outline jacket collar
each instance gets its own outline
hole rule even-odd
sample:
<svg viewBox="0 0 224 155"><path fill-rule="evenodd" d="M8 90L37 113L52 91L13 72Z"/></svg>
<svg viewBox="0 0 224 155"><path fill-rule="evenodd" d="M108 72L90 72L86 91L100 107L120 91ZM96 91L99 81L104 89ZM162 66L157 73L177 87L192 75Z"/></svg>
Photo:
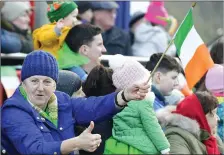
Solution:
<svg viewBox="0 0 224 155"><path fill-rule="evenodd" d="M153 84L151 90L160 101L165 102L165 98Z"/></svg>
<svg viewBox="0 0 224 155"><path fill-rule="evenodd" d="M3 104L2 109L6 107L16 107L25 111L30 114L33 118L34 119L38 121L39 122L45 122L45 120L44 119L40 119L42 118L41 116L30 104L23 96L20 92L19 87L18 87L12 96ZM52 123L48 123L52 128L56 129ZM8 105L7 102L10 102Z"/></svg>
<svg viewBox="0 0 224 155"><path fill-rule="evenodd" d="M12 96L4 103L2 108L7 107L14 106L24 110L29 113L33 113L33 111L35 111L29 103L22 95L19 90L19 87L18 87ZM12 101L14 102L10 102L10 104L7 104L8 101ZM15 101L13 100L17 100Z"/></svg>
<svg viewBox="0 0 224 155"><path fill-rule="evenodd" d="M106 42L103 44L107 44L113 41L118 39L122 34L120 30L116 27L115 26L110 29L102 33L103 40Z"/></svg>

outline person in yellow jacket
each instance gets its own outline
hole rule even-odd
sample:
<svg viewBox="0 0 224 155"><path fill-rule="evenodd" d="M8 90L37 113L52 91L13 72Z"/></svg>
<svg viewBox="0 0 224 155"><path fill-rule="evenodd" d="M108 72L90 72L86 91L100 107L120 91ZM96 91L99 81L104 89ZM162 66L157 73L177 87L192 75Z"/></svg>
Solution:
<svg viewBox="0 0 224 155"><path fill-rule="evenodd" d="M58 52L61 48L63 44L65 38L68 32L71 28L79 23L76 17L77 17L78 13L78 7L75 2L71 1L54 1L53 3L48 5L48 10L47 14L48 18L51 23L50 24L46 24L39 28L34 31L33 33L34 49L40 49L49 52L57 59L58 57Z"/></svg>

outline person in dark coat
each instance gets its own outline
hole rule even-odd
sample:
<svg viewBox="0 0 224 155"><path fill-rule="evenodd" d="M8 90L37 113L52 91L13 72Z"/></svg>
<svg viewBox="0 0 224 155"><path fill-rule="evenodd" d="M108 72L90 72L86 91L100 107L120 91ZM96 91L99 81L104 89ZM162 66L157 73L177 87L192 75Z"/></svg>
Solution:
<svg viewBox="0 0 224 155"><path fill-rule="evenodd" d="M93 9L93 24L98 26L105 32L102 34L103 38L104 44L107 50L107 54L111 55L118 54L126 55L130 55L131 50L130 43L130 37L128 33L119 28L115 26L116 13L116 9L120 8L119 7L117 3L113 1L109 1L103 2L97 1L99 2L95 2L91 5L93 5L92 11Z"/></svg>
<svg viewBox="0 0 224 155"><path fill-rule="evenodd" d="M112 77L113 72L112 69L107 68L101 65L97 65L99 66L94 67L88 76L87 79L83 85L83 90L87 97L94 96L101 96L109 94L113 92L115 92L116 88L113 84ZM108 119L110 120L103 121L96 124L94 129L93 132L93 133L97 133L101 135L102 139L102 143L101 144L97 149L97 150L91 153L84 151L80 151L80 155L95 154L99 155L103 154L105 146L105 141L111 137L112 135L112 131L113 123L112 119ZM80 130L80 129L81 128L77 129Z"/></svg>

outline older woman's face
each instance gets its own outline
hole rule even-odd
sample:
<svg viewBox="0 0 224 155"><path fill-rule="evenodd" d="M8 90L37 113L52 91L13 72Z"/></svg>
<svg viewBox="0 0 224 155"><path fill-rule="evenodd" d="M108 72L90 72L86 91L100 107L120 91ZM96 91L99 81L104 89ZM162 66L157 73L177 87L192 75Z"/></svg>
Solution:
<svg viewBox="0 0 224 155"><path fill-rule="evenodd" d="M46 106L50 98L54 92L56 88L56 83L52 78L45 76L31 76L23 81L23 83L24 89L25 89L28 96L29 101L33 104L34 104L40 108L44 109Z"/></svg>
<svg viewBox="0 0 224 155"><path fill-rule="evenodd" d="M29 25L30 22L29 11L25 11L27 12L24 12L18 17L14 20L13 19L12 23L22 30L28 30L30 26Z"/></svg>

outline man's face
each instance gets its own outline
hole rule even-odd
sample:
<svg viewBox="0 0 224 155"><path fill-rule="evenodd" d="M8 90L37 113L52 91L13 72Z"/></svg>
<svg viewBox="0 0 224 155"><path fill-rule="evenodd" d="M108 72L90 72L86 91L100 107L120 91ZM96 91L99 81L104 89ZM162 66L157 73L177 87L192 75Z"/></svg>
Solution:
<svg viewBox="0 0 224 155"><path fill-rule="evenodd" d="M93 41L88 45L87 44L88 48L86 55L90 60L90 62L92 65L95 64L93 65L98 65L100 64L100 60L99 58L101 57L102 53L106 52L106 49L103 44L103 39L101 34L99 34L93 37ZM92 66L94 67L96 66L94 66Z"/></svg>
<svg viewBox="0 0 224 155"><path fill-rule="evenodd" d="M112 28L115 24L116 14L116 9L112 9L110 10L100 10L94 11L94 18L96 21L97 22L104 28L102 29L108 29Z"/></svg>
<svg viewBox="0 0 224 155"><path fill-rule="evenodd" d="M162 94L162 95L166 96L169 96L175 87L176 88L178 85L178 81L177 76L178 78L178 72L176 71L170 71L166 73L158 72L155 73L155 80L157 88Z"/></svg>

